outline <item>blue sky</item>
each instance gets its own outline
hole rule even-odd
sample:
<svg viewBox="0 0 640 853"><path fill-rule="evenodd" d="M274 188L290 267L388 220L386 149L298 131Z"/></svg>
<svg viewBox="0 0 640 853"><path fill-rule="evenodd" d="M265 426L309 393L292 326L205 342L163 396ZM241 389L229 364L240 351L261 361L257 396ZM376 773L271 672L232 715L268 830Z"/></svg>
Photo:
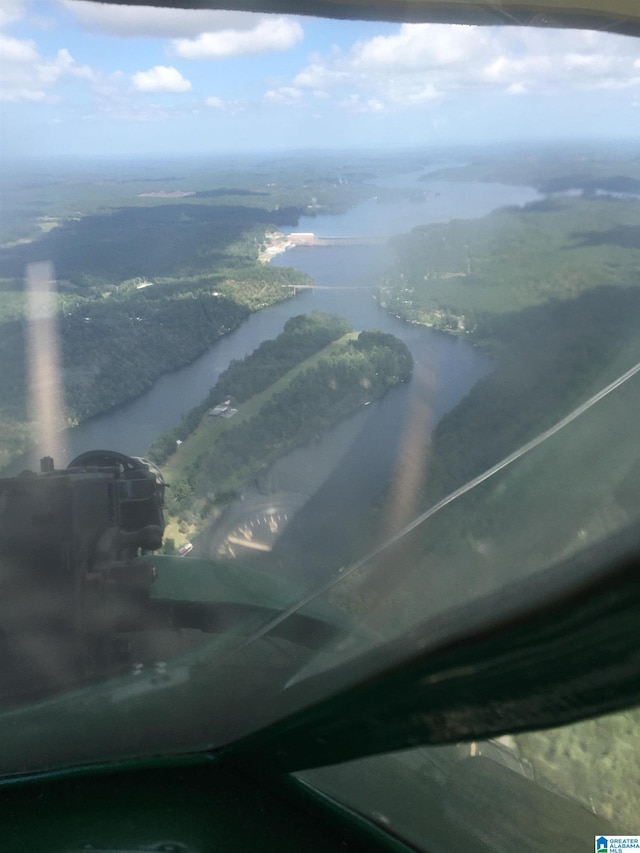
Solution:
<svg viewBox="0 0 640 853"><path fill-rule="evenodd" d="M0 119L2 156L92 155L201 153L326 147L414 145L561 137L640 136L640 40L593 32L327 21L293 16L271 16L220 11L163 10L150 7L113 7L77 0L2 0L0 11Z"/></svg>

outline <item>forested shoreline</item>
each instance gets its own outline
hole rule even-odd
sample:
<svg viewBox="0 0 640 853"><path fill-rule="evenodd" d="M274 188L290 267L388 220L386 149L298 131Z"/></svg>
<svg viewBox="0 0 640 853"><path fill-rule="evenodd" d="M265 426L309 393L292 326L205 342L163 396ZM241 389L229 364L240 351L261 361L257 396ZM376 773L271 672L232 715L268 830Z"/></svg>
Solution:
<svg viewBox="0 0 640 853"><path fill-rule="evenodd" d="M390 310L410 322L418 322L469 338L491 353L495 367L437 427L425 500L431 503L487 468L545 428L640 359L637 326L640 304L637 270L640 266L640 205L631 199L604 198L562 198L536 202L519 209L503 209L475 221L459 221L417 229L396 239L397 261L378 291L378 299Z"/></svg>
<svg viewBox="0 0 640 853"><path fill-rule="evenodd" d="M64 407L59 414L58 429L76 424L130 400L147 390L161 375L193 361L223 335L235 328L249 313L293 296L295 285L308 284L309 278L294 270L271 267L257 262L267 231L296 222L304 207L240 205L230 189L221 197L214 193L215 205L200 198L191 205L183 200L149 206L126 207L66 218L34 240L12 244L0 249L0 421L4 436L0 454L0 469L29 448L33 432L28 406L27 304L24 277L31 263L50 261L55 279L56 314ZM273 204L273 191L266 199Z"/></svg>
<svg viewBox="0 0 640 853"><path fill-rule="evenodd" d="M195 430L208 410L226 398L233 398L236 403L241 403L266 389L299 363L330 344L351 330L350 324L338 317L316 313L310 316L302 315L287 320L283 331L277 339L264 341L255 351L243 359L234 361L223 371L215 385L204 400L190 411L176 428L158 437L149 450L149 455L158 465L162 465L176 450L176 443L185 441Z"/></svg>
<svg viewBox="0 0 640 853"><path fill-rule="evenodd" d="M268 468L273 462L296 447L306 444L343 419L384 394L390 387L411 377L413 362L407 347L392 335L375 330L354 333L348 323L336 316L315 313L290 319L279 337L272 341L266 341L251 355L230 365L204 402L190 413L179 427L162 436L151 449L150 456L157 463L164 463L169 484L168 509L169 515L195 532L208 518L214 504L221 496L223 500ZM209 407L228 397L241 410L239 415L227 421L208 416ZM257 361L263 369L255 371Z"/></svg>

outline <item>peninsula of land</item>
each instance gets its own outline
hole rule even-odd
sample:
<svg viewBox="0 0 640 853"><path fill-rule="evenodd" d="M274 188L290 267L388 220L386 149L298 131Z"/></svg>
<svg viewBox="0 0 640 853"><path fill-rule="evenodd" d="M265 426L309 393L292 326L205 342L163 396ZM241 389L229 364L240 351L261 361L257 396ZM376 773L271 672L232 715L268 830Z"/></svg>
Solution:
<svg viewBox="0 0 640 853"><path fill-rule="evenodd" d="M317 312L292 318L277 339L263 342L256 351L223 372L206 400L186 417L180 426L156 440L148 455L162 466L169 486L167 508L170 519L167 535L171 548L178 546L211 521L226 501L290 450L314 440L324 431L384 394L390 387L411 377L413 362L406 345L392 335L378 331L355 332L342 318Z"/></svg>

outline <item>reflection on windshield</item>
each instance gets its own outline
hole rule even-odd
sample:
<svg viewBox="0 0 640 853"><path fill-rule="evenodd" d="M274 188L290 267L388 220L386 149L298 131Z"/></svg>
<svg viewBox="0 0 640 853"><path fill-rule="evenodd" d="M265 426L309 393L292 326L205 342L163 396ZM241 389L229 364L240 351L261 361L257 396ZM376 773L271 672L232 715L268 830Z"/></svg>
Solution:
<svg viewBox="0 0 640 853"><path fill-rule="evenodd" d="M637 524L639 511L640 174L628 99L637 82L637 58L630 40L604 35L338 23L312 61L299 55L303 27L319 40L319 22L282 18L289 56L258 103L245 92L218 94L188 64L210 49L209 31L187 11L166 42L176 68L154 56L148 70L112 68L114 19L78 6L57 22L83 53L90 30L105 68L93 68L61 47L33 79L11 58L7 113L20 125L16 104L42 104L54 151L21 151L15 129L10 132L0 239L0 468L0 640L3 772L14 773L108 759L225 746L305 706L307 681L395 640L462 606L473 606L481 623L486 599L540 577L536 604L549 593L546 571ZM517 776L516 787L568 792L589 807L556 756L572 749L569 735L548 732L391 758L395 774L419 775L438 799L451 787L442 827L464 811L494 764ZM92 128L68 137L52 112L89 99L116 141ZM130 97L149 123L172 121L177 142L121 131ZM192 149L196 129L216 140L224 124L232 140L265 138L265 152ZM594 135L617 108L627 116L618 140L603 142ZM24 47L31 22L17 12L2 23ZM598 816L628 821L628 805L609 806ZM66 144L91 159L65 161ZM130 35L150 36L143 14ZM115 156L140 151L147 140L150 159ZM346 124L323 127L337 109ZM247 19L238 32L265 34ZM601 751L598 727L584 738ZM587 114L601 116L597 129L581 122ZM578 124L588 139L566 141ZM597 67L608 72L594 81L584 69ZM290 140L292 114L301 136ZM633 717L623 737L632 742Z"/></svg>

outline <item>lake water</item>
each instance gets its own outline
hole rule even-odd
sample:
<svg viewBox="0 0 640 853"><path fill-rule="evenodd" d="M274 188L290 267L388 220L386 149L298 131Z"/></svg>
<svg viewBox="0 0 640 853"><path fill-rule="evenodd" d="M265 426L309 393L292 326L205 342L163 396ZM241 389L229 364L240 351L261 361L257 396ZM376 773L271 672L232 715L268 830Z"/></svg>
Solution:
<svg viewBox="0 0 640 853"><path fill-rule="evenodd" d="M413 380L394 390L324 436L311 447L299 449L275 465L270 472L233 504L218 524L199 540L197 551L213 556L246 558L268 549L328 548L337 560L362 514L384 496L394 504L385 515L388 525L398 528L414 510L414 503L423 484L416 473L426 474L429 437L435 425L491 367L487 357L466 340L402 322L379 307L371 295L379 277L393 258L387 245L353 246L296 248L275 258L272 264L295 267L311 275L319 287L252 315L194 362L159 379L150 390L137 399L64 433L64 464L79 453L95 448L110 448L132 455L144 455L157 435L178 424L182 416L203 399L228 363L253 351L265 339L277 337L288 318L317 309L346 317L357 329L377 328L402 338L412 352L415 364ZM293 231L312 231L318 236L387 237L418 225L483 215L501 206L523 204L539 197L532 188L428 179L426 172L394 176L379 185L407 191L406 196L384 204L373 198L338 216L303 217ZM36 464L37 452L28 464ZM407 464L414 476L407 477Z"/></svg>

